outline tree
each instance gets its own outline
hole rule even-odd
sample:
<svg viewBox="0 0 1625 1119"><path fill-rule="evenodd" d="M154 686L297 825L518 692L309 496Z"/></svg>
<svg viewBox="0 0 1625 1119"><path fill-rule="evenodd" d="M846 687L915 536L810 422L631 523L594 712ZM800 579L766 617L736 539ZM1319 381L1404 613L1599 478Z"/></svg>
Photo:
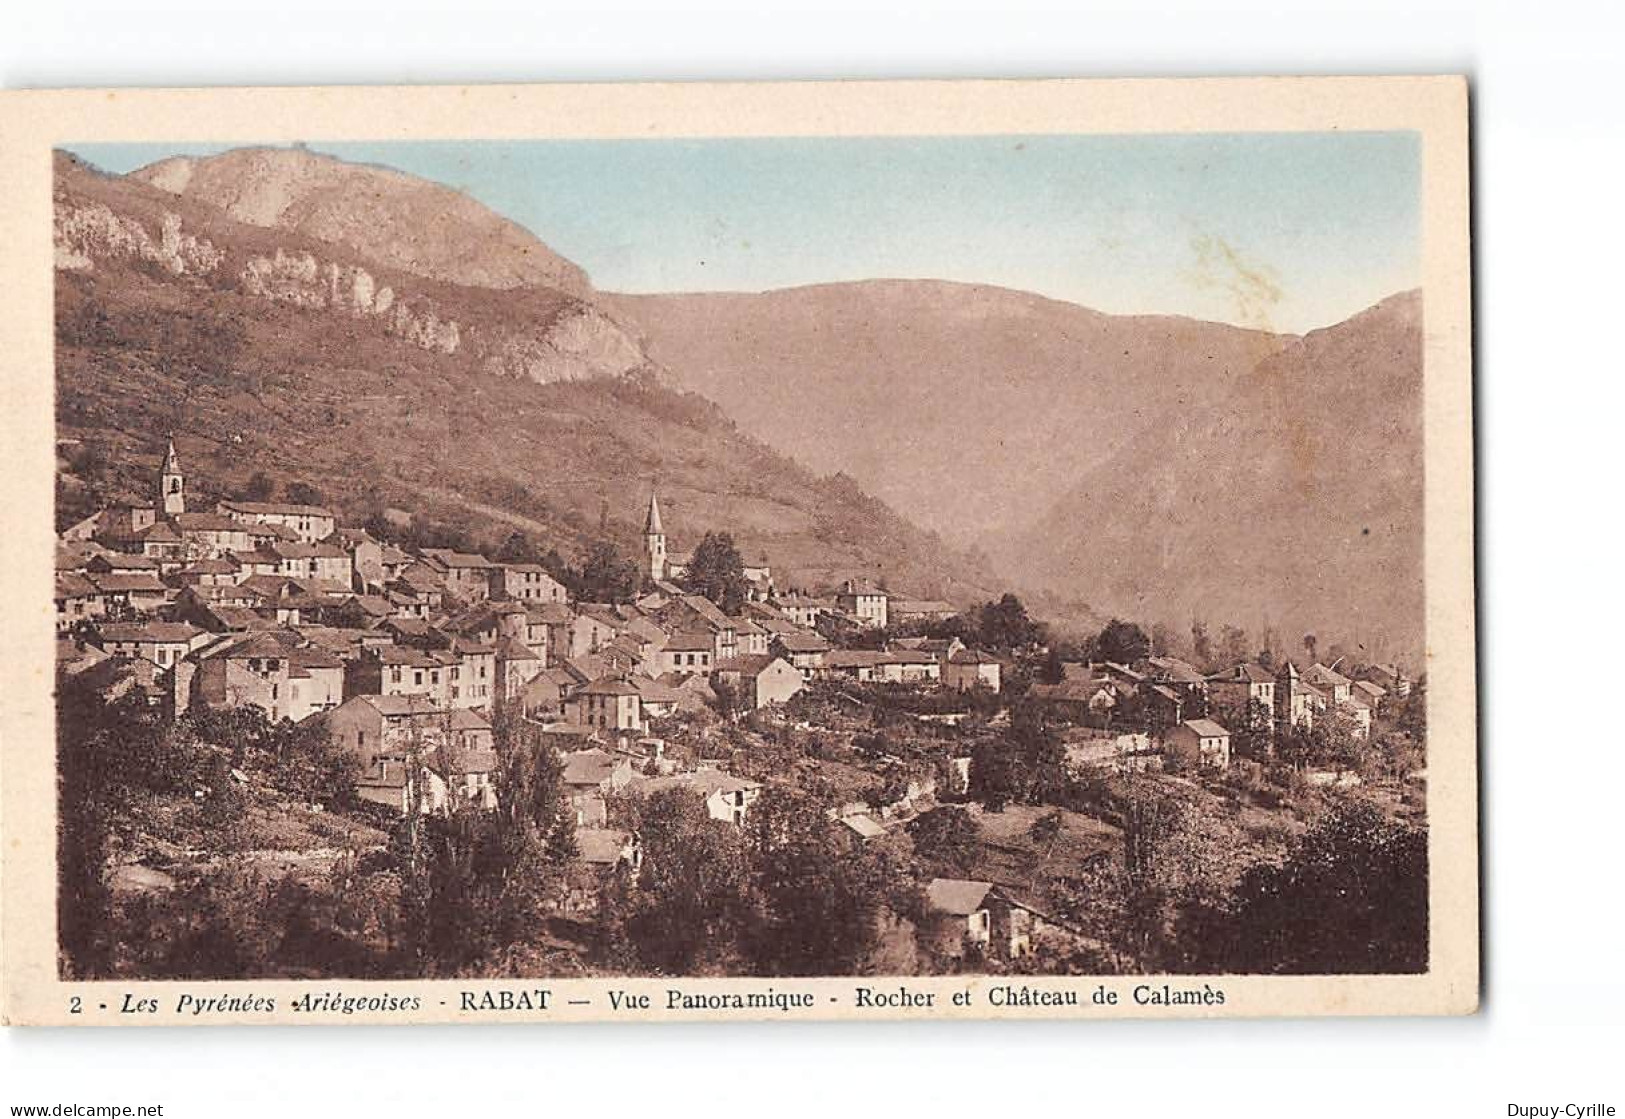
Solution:
<svg viewBox="0 0 1625 1119"><path fill-rule="evenodd" d="M1215 665L1213 644L1205 622L1198 619L1191 622L1191 648L1195 664L1206 671L1212 671Z"/></svg>
<svg viewBox="0 0 1625 1119"><path fill-rule="evenodd" d="M980 830L969 811L959 806L944 806L922 814L910 822L907 829L918 855L934 868L953 876L967 874L973 865L980 843Z"/></svg>
<svg viewBox="0 0 1625 1119"><path fill-rule="evenodd" d="M508 708L493 714L493 743L500 763L496 777L497 811L511 830L528 829L541 839L548 859L559 865L576 855L575 814L570 805L564 781L563 759L552 745L524 733L524 723Z"/></svg>
<svg viewBox="0 0 1625 1119"><path fill-rule="evenodd" d="M748 596L749 584L744 575L742 558L730 533L707 532L693 552L684 575L684 583L690 590L711 600L726 614L733 615L740 611Z"/></svg>
<svg viewBox="0 0 1625 1119"><path fill-rule="evenodd" d="M735 959L755 917L744 845L736 828L711 818L698 798L682 788L654 793L642 807L640 833L645 851L632 910L625 920L626 936L643 967L669 974L696 975L706 969L719 970Z"/></svg>
<svg viewBox="0 0 1625 1119"><path fill-rule="evenodd" d="M463 802L444 815L422 813L422 780L408 783L407 811L397 828L392 846L401 878L401 922L411 971L420 975L499 974L512 962L538 950L547 917L557 903L567 861L575 854L573 817L564 800L561 763L551 747L533 745L522 737L511 714L498 713L492 730L498 755L497 810ZM446 728L414 726L405 748L407 773L418 776L427 760L452 785L460 764Z"/></svg>
<svg viewBox="0 0 1625 1119"><path fill-rule="evenodd" d="M613 542L601 541L591 547L577 580L577 597L584 601L612 603L626 603L636 595L639 585L638 567L623 557Z"/></svg>
<svg viewBox="0 0 1625 1119"><path fill-rule="evenodd" d="M1005 806L1017 799L1022 785L1019 767L1006 743L996 740L979 742L972 749L968 781L968 794L980 802L988 811L1002 812Z"/></svg>
<svg viewBox="0 0 1625 1119"><path fill-rule="evenodd" d="M1058 647L1051 645L1047 650L1043 661L1038 671L1038 678L1039 682L1052 685L1061 683L1065 677L1065 663Z"/></svg>
<svg viewBox="0 0 1625 1119"><path fill-rule="evenodd" d="M124 795L120 778L108 749L117 715L96 691L73 676L62 677L57 698L58 742L57 916L59 945L67 978L93 978L109 974L112 958L109 930L112 913L112 895L106 877L115 813Z"/></svg>
<svg viewBox="0 0 1625 1119"><path fill-rule="evenodd" d="M1029 828L1029 837L1034 845L1043 849L1045 863L1049 859L1064 829L1063 817L1058 810L1053 810L1037 818Z"/></svg>
<svg viewBox="0 0 1625 1119"><path fill-rule="evenodd" d="M903 884L891 877L889 865L870 856L866 848L844 835L818 798L788 786L772 785L756 800L747 823L745 841L756 895L762 900L762 916L750 941L756 969L767 974L814 976L852 974L878 938L878 920L888 900Z"/></svg>
<svg viewBox="0 0 1625 1119"><path fill-rule="evenodd" d="M410 816L403 826L413 830L417 853L404 877L403 902L408 908L419 972L427 976L490 972L495 962L519 949L534 944L545 923L559 876L534 829L511 826L511 818L465 806L447 815Z"/></svg>
<svg viewBox="0 0 1625 1119"><path fill-rule="evenodd" d="M1158 622L1153 625L1150 641L1153 655L1162 656L1175 656L1178 651L1177 635L1174 629L1164 623Z"/></svg>
<svg viewBox="0 0 1625 1119"><path fill-rule="evenodd" d="M1234 947L1230 970L1258 973L1315 974L1379 974L1416 973L1426 970L1428 958L1428 874L1426 830L1387 819L1375 805L1355 798L1336 806L1316 823L1280 866L1264 862L1245 873L1235 892Z"/></svg>
<svg viewBox="0 0 1625 1119"><path fill-rule="evenodd" d="M1392 717L1400 729L1418 743L1425 743L1427 734L1427 693L1425 678L1413 685L1406 697L1393 702Z"/></svg>
<svg viewBox="0 0 1625 1119"><path fill-rule="evenodd" d="M710 686L714 697L712 704L718 715L725 721L732 721L740 709L740 700L739 689L730 678L718 675L712 678Z"/></svg>
<svg viewBox="0 0 1625 1119"><path fill-rule="evenodd" d="M1318 714L1310 732L1310 751L1312 761L1337 773L1352 772L1360 769L1366 752L1358 725L1352 716L1340 708L1334 708Z"/></svg>
<svg viewBox="0 0 1625 1119"><path fill-rule="evenodd" d="M1006 592L998 601L983 604L975 609L976 637L984 647L995 649L1018 650L1042 643L1046 635L1045 626L1030 618L1024 605L1016 595Z"/></svg>
<svg viewBox="0 0 1625 1119"><path fill-rule="evenodd" d="M275 493L275 481L263 471L255 471L249 478L243 491L244 500L263 502L271 500Z"/></svg>
<svg viewBox="0 0 1625 1119"><path fill-rule="evenodd" d="M324 503L324 496L321 491L314 486L304 481L300 480L288 484L285 490L286 500L293 504L319 506Z"/></svg>
<svg viewBox="0 0 1625 1119"><path fill-rule="evenodd" d="M1381 735L1374 744L1373 755L1383 774L1395 780L1403 782L1425 766L1425 754L1419 743L1409 734L1403 731L1391 731Z"/></svg>
<svg viewBox="0 0 1625 1119"><path fill-rule="evenodd" d="M1257 760L1267 757L1273 749L1273 713L1269 706L1255 697L1250 697L1243 712L1232 729L1232 746L1237 756Z"/></svg>
<svg viewBox="0 0 1625 1119"><path fill-rule="evenodd" d="M990 811L1001 811L1009 803L1058 803L1064 799L1068 782L1065 767L1065 750L1037 707L1024 703L1013 712L1010 730L1002 739L980 743L972 749L969 793Z"/></svg>
<svg viewBox="0 0 1625 1119"><path fill-rule="evenodd" d="M1151 641L1139 625L1113 618L1102 630L1096 641L1097 651L1102 660L1125 665L1143 660L1151 654Z"/></svg>
<svg viewBox="0 0 1625 1119"><path fill-rule="evenodd" d="M498 563L531 563L538 562L536 550L527 534L522 530L515 528L495 551L492 558Z"/></svg>
<svg viewBox="0 0 1625 1119"><path fill-rule="evenodd" d="M1121 960L1136 970L1203 970L1202 954L1219 934L1228 894L1244 870L1236 854L1246 847L1235 821L1196 794L1128 769L1116 783L1124 846L1120 875L1106 873L1107 885L1114 894L1103 908L1116 919L1105 931Z"/></svg>
<svg viewBox="0 0 1625 1119"><path fill-rule="evenodd" d="M1220 646L1220 657L1223 667L1230 667L1248 660L1251 652L1248 635L1245 629L1229 624L1222 626Z"/></svg>

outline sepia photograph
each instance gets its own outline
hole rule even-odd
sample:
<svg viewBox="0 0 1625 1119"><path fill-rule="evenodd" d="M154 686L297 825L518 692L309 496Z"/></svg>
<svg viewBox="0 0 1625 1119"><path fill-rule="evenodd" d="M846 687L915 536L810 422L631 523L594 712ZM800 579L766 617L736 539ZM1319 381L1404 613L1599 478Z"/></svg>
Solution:
<svg viewBox="0 0 1625 1119"><path fill-rule="evenodd" d="M1432 657L1428 413L1429 364L1429 289L1422 129L1240 129L364 139L53 137L49 150L54 462L54 979L61 983L317 981L278 1009L313 1010L335 982L455 981L459 1011L550 1009L531 981L651 981L666 1009L788 1009L793 986L701 994L696 980L862 979L850 1009L907 1010L937 1005L900 980L974 976L991 1009L1077 1007L1091 988L1041 979L1124 978L1125 1003L1223 1012L1221 977L1422 977L1436 971L1433 783L1471 795L1471 701L1442 708L1468 750L1442 757L1430 731ZM1472 831L1449 833L1455 867L1476 858ZM1454 653L1472 664L1471 613Z"/></svg>

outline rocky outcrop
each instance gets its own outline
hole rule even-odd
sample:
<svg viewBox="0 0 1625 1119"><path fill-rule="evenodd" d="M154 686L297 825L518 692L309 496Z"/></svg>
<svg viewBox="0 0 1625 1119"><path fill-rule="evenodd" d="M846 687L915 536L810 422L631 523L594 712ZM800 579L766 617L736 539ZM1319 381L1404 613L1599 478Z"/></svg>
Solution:
<svg viewBox="0 0 1625 1119"><path fill-rule="evenodd" d="M205 158L173 157L133 172L131 177L172 195L207 203L242 223L314 238L351 249L377 264L452 284L505 290L544 286L584 299L593 291L585 273L520 225L496 213L461 191L381 166L357 164L297 148L241 148Z"/></svg>
<svg viewBox="0 0 1625 1119"><path fill-rule="evenodd" d="M105 205L95 204L77 207L57 205L54 215L54 246L56 267L71 270L92 270L96 258L112 258L152 264L174 275L208 275L218 268L225 254L208 241L185 233L179 215L165 213L156 237L138 222L119 215Z"/></svg>
<svg viewBox="0 0 1625 1119"><path fill-rule="evenodd" d="M456 353L461 345L461 329L457 321L445 318L426 306L412 306L403 300L397 300L393 287L378 282L367 268L321 261L311 252L285 252L279 249L271 256L251 256L238 276L239 289L251 295L314 310L326 309L358 317L376 317L386 331L422 348L448 354Z"/></svg>
<svg viewBox="0 0 1625 1119"><path fill-rule="evenodd" d="M165 209L154 229L99 202L78 203L59 197L55 211L54 244L56 268L84 272L136 264L168 275L317 313L335 313L373 321L388 334L427 351L470 357L481 373L543 382L647 373L650 364L639 340L590 303L568 298L560 309L538 310L531 321L473 323L439 305L434 297L403 290L378 278L368 267L325 258L311 249L291 248L230 254L207 237L189 232L181 215Z"/></svg>
<svg viewBox="0 0 1625 1119"><path fill-rule="evenodd" d="M639 344L616 323L589 305L578 305L558 317L541 336L511 335L493 346L483 365L489 374L541 381L576 380L605 375L622 376L641 370L649 363Z"/></svg>

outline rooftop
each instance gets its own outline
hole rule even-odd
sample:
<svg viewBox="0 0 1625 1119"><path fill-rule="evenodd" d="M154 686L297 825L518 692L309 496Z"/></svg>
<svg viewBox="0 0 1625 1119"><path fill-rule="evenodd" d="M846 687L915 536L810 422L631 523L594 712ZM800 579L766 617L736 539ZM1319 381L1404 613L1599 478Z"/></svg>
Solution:
<svg viewBox="0 0 1625 1119"><path fill-rule="evenodd" d="M926 894L929 905L937 911L957 916L969 916L982 908L988 894L993 888L993 883L984 881L936 878L927 885Z"/></svg>

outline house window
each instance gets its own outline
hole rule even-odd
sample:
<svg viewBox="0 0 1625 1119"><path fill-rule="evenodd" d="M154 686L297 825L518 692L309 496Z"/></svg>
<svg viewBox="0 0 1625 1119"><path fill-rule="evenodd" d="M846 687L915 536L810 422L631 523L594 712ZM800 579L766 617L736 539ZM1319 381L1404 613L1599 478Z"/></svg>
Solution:
<svg viewBox="0 0 1625 1119"><path fill-rule="evenodd" d="M414 686L421 686L423 683L423 674L421 670L415 670L413 676L413 682Z"/></svg>
<svg viewBox="0 0 1625 1119"><path fill-rule="evenodd" d="M402 682L402 668L394 665L391 669L391 682L398 684Z"/></svg>

